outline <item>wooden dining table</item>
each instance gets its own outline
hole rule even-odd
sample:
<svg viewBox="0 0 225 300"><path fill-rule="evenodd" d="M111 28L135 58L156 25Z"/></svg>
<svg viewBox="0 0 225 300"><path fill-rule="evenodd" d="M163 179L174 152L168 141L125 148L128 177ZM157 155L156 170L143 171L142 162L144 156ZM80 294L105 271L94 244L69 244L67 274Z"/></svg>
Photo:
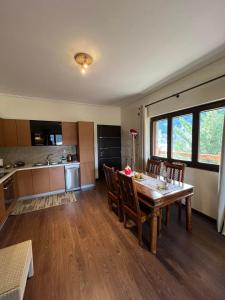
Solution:
<svg viewBox="0 0 225 300"><path fill-rule="evenodd" d="M161 212L159 211L165 207L183 199L185 199L186 215L186 229L188 232L192 232L192 214L191 201L193 194L193 186L188 184L175 181L170 182L174 185L180 189L169 191L166 194L160 193L160 190L154 189L149 186L144 185L141 181L134 180L140 203L141 202L150 208L152 212L150 216L150 250L154 255L157 251L158 227L159 217ZM156 178L156 176L149 174L147 175L151 178L152 177Z"/></svg>

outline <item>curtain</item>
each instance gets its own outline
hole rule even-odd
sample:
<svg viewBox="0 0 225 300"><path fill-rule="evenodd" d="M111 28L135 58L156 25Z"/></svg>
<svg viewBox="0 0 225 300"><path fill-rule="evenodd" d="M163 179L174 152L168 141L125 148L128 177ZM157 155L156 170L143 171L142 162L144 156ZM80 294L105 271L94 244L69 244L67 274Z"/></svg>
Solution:
<svg viewBox="0 0 225 300"><path fill-rule="evenodd" d="M140 128L139 139L140 137L139 144L139 164L140 168L144 170L145 169L146 161L146 148L147 150L146 143L146 138L147 130L146 132L147 120L147 110L144 105L141 105L139 108L140 124Z"/></svg>
<svg viewBox="0 0 225 300"><path fill-rule="evenodd" d="M219 178L219 184L218 203L218 211L217 226L218 232L221 232L224 236L225 234L225 122L224 120L223 137L222 143L221 160Z"/></svg>

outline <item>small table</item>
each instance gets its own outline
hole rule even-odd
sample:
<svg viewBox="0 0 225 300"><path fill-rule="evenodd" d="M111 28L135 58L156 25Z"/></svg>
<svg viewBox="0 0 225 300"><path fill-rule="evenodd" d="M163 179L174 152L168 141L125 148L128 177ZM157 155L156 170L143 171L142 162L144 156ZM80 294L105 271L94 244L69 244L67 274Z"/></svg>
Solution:
<svg viewBox="0 0 225 300"><path fill-rule="evenodd" d="M147 206L151 208L152 212L150 219L150 251L155 255L157 251L157 237L158 217L160 214L160 209L174 203L179 200L185 199L186 211L186 230L191 233L192 229L192 222L191 203L191 199L193 195L193 186L181 182L173 181L171 183L179 188L178 190L174 190L165 194L161 193L160 194L160 190L154 189L149 186L144 185L144 181L140 182L135 180L135 184L139 197L139 201L143 203ZM150 175L149 178L156 177Z"/></svg>

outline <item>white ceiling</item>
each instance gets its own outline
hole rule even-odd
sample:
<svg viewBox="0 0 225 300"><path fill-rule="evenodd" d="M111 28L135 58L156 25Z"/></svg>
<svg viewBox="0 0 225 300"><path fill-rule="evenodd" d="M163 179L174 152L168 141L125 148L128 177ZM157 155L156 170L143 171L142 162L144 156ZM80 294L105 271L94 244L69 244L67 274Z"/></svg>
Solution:
<svg viewBox="0 0 225 300"><path fill-rule="evenodd" d="M193 65L204 57L224 48L225 38L225 0L94 0L1 0L0 5L0 92L21 95L102 104L110 104L129 97L137 96L181 70ZM93 56L94 62L87 74L82 75L73 60L73 54L84 50Z"/></svg>

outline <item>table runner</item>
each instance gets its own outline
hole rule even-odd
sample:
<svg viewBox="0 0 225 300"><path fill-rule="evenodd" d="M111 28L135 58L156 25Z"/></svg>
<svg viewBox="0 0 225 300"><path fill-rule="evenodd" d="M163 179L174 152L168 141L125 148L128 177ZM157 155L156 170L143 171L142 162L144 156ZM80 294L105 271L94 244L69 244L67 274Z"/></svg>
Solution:
<svg viewBox="0 0 225 300"><path fill-rule="evenodd" d="M159 189L158 186L162 181L158 179L147 176L144 177L147 179L141 180L134 180L137 182L158 192L163 195L165 195L172 192L182 190L182 183L179 185L181 186L177 185L170 183L169 183L166 189Z"/></svg>

